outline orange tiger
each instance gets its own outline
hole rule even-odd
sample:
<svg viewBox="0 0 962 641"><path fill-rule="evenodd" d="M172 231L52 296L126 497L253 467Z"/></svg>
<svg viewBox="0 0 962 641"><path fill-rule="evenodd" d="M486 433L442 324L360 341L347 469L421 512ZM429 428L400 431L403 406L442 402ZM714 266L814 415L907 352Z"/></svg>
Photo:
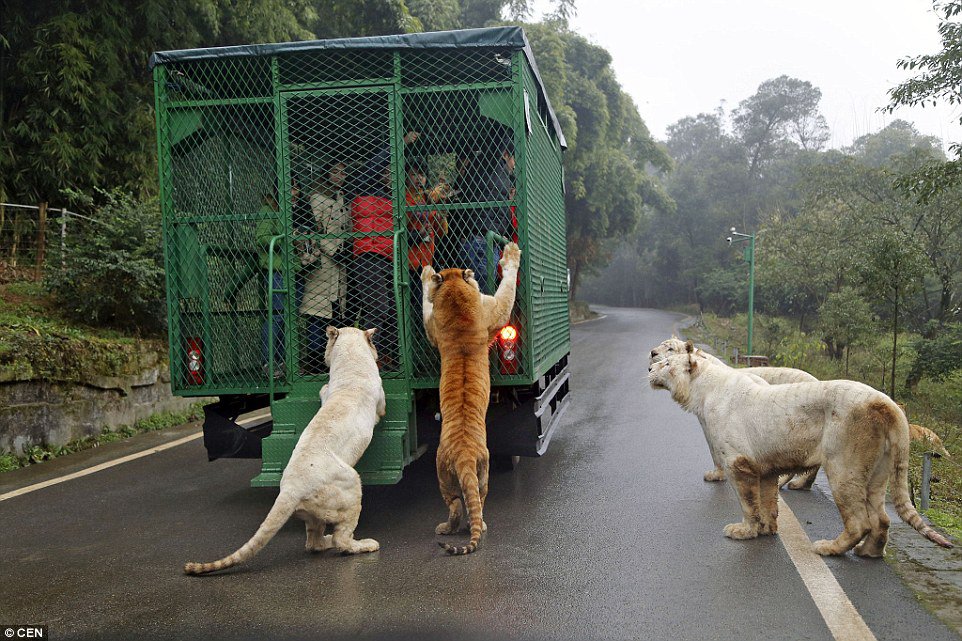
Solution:
<svg viewBox="0 0 962 641"><path fill-rule="evenodd" d="M471 270L451 268L437 273L429 265L422 270L423 297L422 302L423 320L428 339L439 351L441 358L440 407L442 419L441 436L436 462L440 491L449 511L448 519L436 527L436 534L447 535L457 533L461 521L463 500L470 524L470 540L467 546L455 546L445 543L438 543L451 555L469 554L478 547L482 533L487 529L483 519L483 507L488 488L489 454L486 444L485 418L490 396L490 380L488 348L499 329L508 322L514 304L521 251L515 243L506 246L500 261L504 276L494 296L482 295Z"/></svg>

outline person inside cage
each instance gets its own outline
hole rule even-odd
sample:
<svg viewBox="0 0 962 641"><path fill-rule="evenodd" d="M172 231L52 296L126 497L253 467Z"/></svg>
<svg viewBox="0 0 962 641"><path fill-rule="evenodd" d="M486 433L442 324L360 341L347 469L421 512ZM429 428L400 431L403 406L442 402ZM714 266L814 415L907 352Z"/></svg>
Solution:
<svg viewBox="0 0 962 641"><path fill-rule="evenodd" d="M354 232L362 233L381 234L356 238L353 243L353 262L348 293L351 318L346 319L349 324L359 323L364 327L378 329L373 338L383 369L392 370L397 368L397 356L396 352L398 320L394 303L393 236L394 226L392 192L393 177L390 162L390 149L384 149L367 163L359 184L366 185L351 202L351 216ZM409 130L403 137L405 145L412 145L421 134Z"/></svg>
<svg viewBox="0 0 962 641"><path fill-rule="evenodd" d="M426 189L427 171L421 160L413 159L406 162L406 185L405 198L407 206L417 208L407 213L408 251L407 256L408 262L410 287L416 310L420 308L421 296L420 272L424 266L434 266L436 241L448 233L448 222L444 211L428 210L423 206L443 201L448 195L450 188L443 180L433 187Z"/></svg>
<svg viewBox="0 0 962 641"><path fill-rule="evenodd" d="M503 206L478 210L463 216L466 226L465 235L461 245L461 258L465 266L473 270L477 281L482 292L488 292L487 273L486 235L490 230L503 237L511 238L514 229L512 221L513 207ZM476 202L511 201L515 196L513 178L515 167L514 147L511 138L506 135L498 140L493 158L488 158L490 165L486 171L481 171L476 189L477 193L472 195ZM496 245L494 261L499 260L499 253Z"/></svg>
<svg viewBox="0 0 962 641"><path fill-rule="evenodd" d="M299 312L306 318L306 352L303 356L303 371L308 374L320 373L323 369L323 358L327 340L326 329L328 325L341 325L345 310L347 291L347 272L340 254L344 244L343 234L351 230L351 218L349 204L344 192L346 177L346 164L338 159L327 163L323 172L312 189L308 200L313 221L311 232L326 235L335 235L339 237L318 239L311 244L311 251L301 256L301 264L305 267L304 293Z"/></svg>
<svg viewBox="0 0 962 641"><path fill-rule="evenodd" d="M283 378L285 370L285 301L288 295L282 292L285 288L284 266L285 256L283 237L274 243L273 259L271 260L270 246L272 238L285 234L285 227L280 215L280 207L275 193L264 194L261 212L262 216L255 225L255 240L258 246L258 260L267 277L267 283L274 291L270 302L272 314L272 320L265 319L262 331L262 363L266 373L272 369L274 377ZM294 285L293 300L294 309L300 306L303 290L303 280L297 276L301 266L300 261L293 261L291 275ZM270 353L273 343L273 363ZM292 200L294 197L294 189L292 185Z"/></svg>

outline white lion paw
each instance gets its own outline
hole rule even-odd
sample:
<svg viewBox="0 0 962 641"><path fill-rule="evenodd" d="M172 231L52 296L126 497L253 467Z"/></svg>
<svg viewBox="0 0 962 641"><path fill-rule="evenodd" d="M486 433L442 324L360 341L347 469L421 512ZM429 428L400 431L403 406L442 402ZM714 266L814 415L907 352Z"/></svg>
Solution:
<svg viewBox="0 0 962 641"><path fill-rule="evenodd" d="M756 538L758 535L757 527L753 525L742 522L725 525L724 532L726 537L736 540L744 540Z"/></svg>
<svg viewBox="0 0 962 641"><path fill-rule="evenodd" d="M513 242L506 245L499 263L503 270L512 268L517 269L520 265L521 250L516 243Z"/></svg>
<svg viewBox="0 0 962 641"><path fill-rule="evenodd" d="M703 478L705 482L717 482L724 481L726 477L724 470L718 468L705 472Z"/></svg>
<svg viewBox="0 0 962 641"><path fill-rule="evenodd" d="M375 552L379 550L379 542L373 539L363 539L359 540L351 541L350 547L341 551L345 554L351 554Z"/></svg>
<svg viewBox="0 0 962 641"><path fill-rule="evenodd" d="M822 556L832 556L841 554L841 552L837 551L833 540L818 540L813 543L813 551Z"/></svg>

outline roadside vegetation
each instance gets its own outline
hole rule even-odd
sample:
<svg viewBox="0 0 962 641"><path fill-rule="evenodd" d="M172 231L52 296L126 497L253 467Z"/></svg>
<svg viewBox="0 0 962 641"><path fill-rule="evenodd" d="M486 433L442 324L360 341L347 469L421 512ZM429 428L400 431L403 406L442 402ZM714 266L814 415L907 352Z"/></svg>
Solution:
<svg viewBox="0 0 962 641"><path fill-rule="evenodd" d="M66 316L54 297L39 282L25 282L0 283L0 383L30 380L84 381L93 376L118 376L135 372L144 366L146 358L156 360L158 354L164 351L164 342L155 337L139 337L113 329L90 326Z"/></svg>

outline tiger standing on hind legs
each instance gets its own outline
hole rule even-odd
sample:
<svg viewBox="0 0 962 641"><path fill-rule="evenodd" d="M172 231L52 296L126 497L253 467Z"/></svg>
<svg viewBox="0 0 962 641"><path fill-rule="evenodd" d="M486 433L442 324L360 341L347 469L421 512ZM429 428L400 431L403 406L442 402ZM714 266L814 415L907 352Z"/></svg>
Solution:
<svg viewBox="0 0 962 641"><path fill-rule="evenodd" d="M423 322L428 339L439 351L441 359L441 374L439 391L442 428L436 463L440 491L449 511L448 519L437 526L436 534L449 535L458 532L462 516L462 500L470 523L470 541L465 547L439 543L450 555L468 554L476 550L486 526L483 520L483 507L488 488L489 454L487 447L485 418L490 398L490 378L488 348L498 331L508 322L514 305L521 252L516 243L508 243L500 261L503 277L494 296L482 294L471 270L452 268L436 273L430 265L423 268L421 276L423 288L422 299Z"/></svg>

